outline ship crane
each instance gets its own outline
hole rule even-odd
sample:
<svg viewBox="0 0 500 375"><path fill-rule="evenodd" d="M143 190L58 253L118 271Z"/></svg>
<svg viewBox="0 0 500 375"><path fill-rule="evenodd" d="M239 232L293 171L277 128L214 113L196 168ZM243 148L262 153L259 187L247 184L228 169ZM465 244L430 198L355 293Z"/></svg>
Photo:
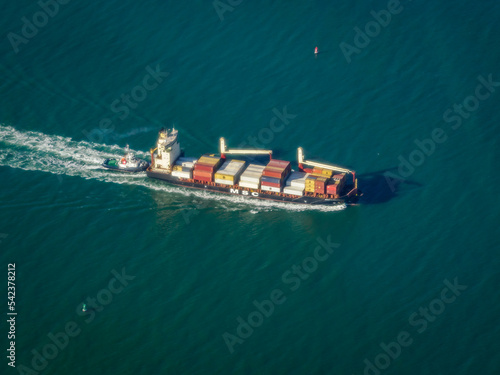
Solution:
<svg viewBox="0 0 500 375"><path fill-rule="evenodd" d="M315 161L304 160L304 154L303 150L300 146L297 151L297 156L298 166L300 170L304 170L303 165L307 165L309 166L321 168L348 174L352 174L353 178L353 183L357 189L357 180L355 176L355 171L350 170L345 168L329 164L323 163L313 162Z"/></svg>
<svg viewBox="0 0 500 375"><path fill-rule="evenodd" d="M220 140L220 153L222 158L225 158L225 154L244 155L251 155L249 154L258 155L269 155L270 160L272 160L272 150L254 149L227 149L225 139L221 137Z"/></svg>

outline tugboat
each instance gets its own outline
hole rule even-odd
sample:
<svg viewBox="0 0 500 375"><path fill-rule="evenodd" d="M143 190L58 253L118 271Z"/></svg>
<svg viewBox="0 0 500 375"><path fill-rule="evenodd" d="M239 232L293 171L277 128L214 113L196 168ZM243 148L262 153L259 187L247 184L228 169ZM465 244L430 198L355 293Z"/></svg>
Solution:
<svg viewBox="0 0 500 375"><path fill-rule="evenodd" d="M144 171L149 167L149 163L143 160L138 159L131 153L128 144L125 149L125 155L120 160L114 159L105 159L102 165L105 168L121 172L125 172L132 173Z"/></svg>

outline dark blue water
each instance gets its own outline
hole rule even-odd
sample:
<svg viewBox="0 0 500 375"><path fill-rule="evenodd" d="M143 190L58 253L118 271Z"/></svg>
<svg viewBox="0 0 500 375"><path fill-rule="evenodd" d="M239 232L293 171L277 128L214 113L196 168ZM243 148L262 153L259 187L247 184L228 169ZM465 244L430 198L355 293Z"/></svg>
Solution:
<svg viewBox="0 0 500 375"><path fill-rule="evenodd" d="M498 134L500 89L499 2L485 0L479 4L463 1L426 4L416 1L358 3L232 1L183 3L114 1L90 4L72 1L44 11L37 2L23 1L4 5L2 23L0 129L0 256L5 281L9 262L16 265L15 369L4 356L1 373L91 374L499 374L499 263ZM100 169L103 158L120 155L126 143L145 159L160 127L172 125L179 129L181 145L190 157L217 151L218 139L224 135L230 147L244 144L274 149L276 158L295 161L297 147L303 147L307 158L329 161L355 169L364 195L359 206L328 209L280 205L195 193L147 179L145 175L121 176ZM2 324L4 354L10 346L7 323ZM7 321L7 291L1 307ZM89 305L86 314L81 311L82 301Z"/></svg>

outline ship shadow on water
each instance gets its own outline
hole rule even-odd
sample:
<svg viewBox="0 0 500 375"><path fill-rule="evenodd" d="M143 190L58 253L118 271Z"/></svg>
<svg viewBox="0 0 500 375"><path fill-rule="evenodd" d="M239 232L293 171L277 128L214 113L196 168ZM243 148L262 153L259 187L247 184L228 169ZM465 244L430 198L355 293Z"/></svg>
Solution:
<svg viewBox="0 0 500 375"><path fill-rule="evenodd" d="M397 178L397 167L395 167L379 171L361 174L357 176L358 180L358 187L362 190L363 194L360 200L360 203L365 204L376 204L385 203L396 197L409 189L422 187L423 185L417 182L401 178Z"/></svg>

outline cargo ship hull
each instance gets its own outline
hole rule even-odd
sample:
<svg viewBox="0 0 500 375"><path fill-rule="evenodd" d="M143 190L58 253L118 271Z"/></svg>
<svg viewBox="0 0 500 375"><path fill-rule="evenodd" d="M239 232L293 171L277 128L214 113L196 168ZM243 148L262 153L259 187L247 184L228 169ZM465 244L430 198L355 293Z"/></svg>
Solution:
<svg viewBox="0 0 500 375"><path fill-rule="evenodd" d="M260 199L281 202L314 205L325 205L329 206L346 204L347 205L354 204L358 201L359 193L353 192L356 191L348 188L344 189L347 191L351 190L352 194L347 194L338 198L326 198L306 195L302 196L292 196L287 194L264 191L239 187L238 185L230 186L224 186L219 184L209 183L204 183L190 179L183 179L173 176L169 173L155 170L150 167L146 172L148 177L155 179L164 181L171 184L199 190L217 193L223 193L235 196L241 196L250 199Z"/></svg>

